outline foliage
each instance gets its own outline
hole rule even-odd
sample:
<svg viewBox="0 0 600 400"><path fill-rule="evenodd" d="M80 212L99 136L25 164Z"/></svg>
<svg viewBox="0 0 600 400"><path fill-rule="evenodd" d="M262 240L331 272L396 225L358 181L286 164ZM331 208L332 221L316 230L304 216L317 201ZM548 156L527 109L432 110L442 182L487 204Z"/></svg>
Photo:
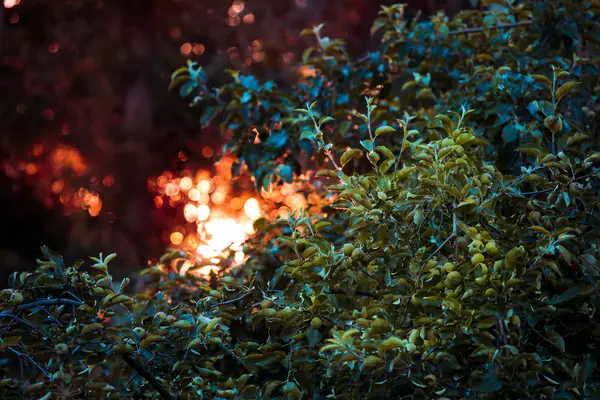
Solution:
<svg viewBox="0 0 600 400"><path fill-rule="evenodd" d="M233 72L233 82L215 90L209 89L201 70L194 62L174 73L173 85L202 105L204 121L217 121L230 139L228 149L254 174L258 187L302 178L294 157L303 151L328 161L313 182L324 202L318 210L296 210L276 221L257 220L257 235L246 244L247 264L206 281L178 270L192 256L172 250L142 274L149 279L145 292L130 296L112 282L105 265L113 256L95 258L94 274L82 272L80 263L67 268L59 257L44 249L47 258L35 272L14 275L2 301L6 363L2 390L16 397L27 387L32 398L55 398L69 389L87 397L206 398L383 398L452 399L457 398L558 399L594 398L600 395L598 291L599 192L597 139L595 131L598 89L597 1L505 2L489 0L481 10L463 12L451 20L440 13L425 23L404 21L402 5L384 8L373 29L383 31L382 51L354 64L346 54L342 42L321 37L319 26L315 30L319 46L304 53L314 76L289 89Z"/></svg>

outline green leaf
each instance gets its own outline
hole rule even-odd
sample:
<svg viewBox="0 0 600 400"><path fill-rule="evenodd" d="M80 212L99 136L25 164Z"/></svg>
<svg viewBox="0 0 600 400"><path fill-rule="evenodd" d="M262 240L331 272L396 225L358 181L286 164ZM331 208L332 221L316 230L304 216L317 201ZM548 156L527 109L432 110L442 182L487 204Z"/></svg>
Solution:
<svg viewBox="0 0 600 400"><path fill-rule="evenodd" d="M395 132L396 130L392 127L385 125L383 125L376 129L375 133L375 137L377 137L384 134Z"/></svg>
<svg viewBox="0 0 600 400"><path fill-rule="evenodd" d="M393 153L390 149L385 146L377 146L375 149L379 151L385 155L388 159L395 159L395 157Z"/></svg>
<svg viewBox="0 0 600 400"><path fill-rule="evenodd" d="M567 94L573 89L579 85L581 83L574 81L569 81L560 86L556 91L556 101L557 103Z"/></svg>
<svg viewBox="0 0 600 400"><path fill-rule="evenodd" d="M318 123L319 126L327 122L334 121L334 118L330 117L331 116L321 117Z"/></svg>
<svg viewBox="0 0 600 400"><path fill-rule="evenodd" d="M547 77L543 75L534 74L530 76L537 82L545 85L549 88L553 87L552 86L552 81Z"/></svg>
<svg viewBox="0 0 600 400"><path fill-rule="evenodd" d="M556 248L559 252L562 257L568 265L571 265L573 261L573 254L567 249L563 246L561 245L557 245Z"/></svg>
<svg viewBox="0 0 600 400"><path fill-rule="evenodd" d="M21 336L11 336L4 339L5 340L0 339L0 350L2 350L10 346L16 346L19 342L21 338Z"/></svg>
<svg viewBox="0 0 600 400"><path fill-rule="evenodd" d="M392 159L388 159L379 166L378 169L379 173L383 175L388 172L395 162L396 161Z"/></svg>
<svg viewBox="0 0 600 400"><path fill-rule="evenodd" d="M548 331L544 332L541 332L540 335L541 335L549 342L555 346L563 353L565 352L565 343L564 339L561 335L554 331Z"/></svg>
<svg viewBox="0 0 600 400"><path fill-rule="evenodd" d="M342 167L346 165L350 160L359 154L363 152L362 151L358 149L350 149L343 153L340 160Z"/></svg>
<svg viewBox="0 0 600 400"><path fill-rule="evenodd" d="M300 140L309 140L314 141L316 138L316 134L315 132L307 131L303 131L300 136Z"/></svg>
<svg viewBox="0 0 600 400"><path fill-rule="evenodd" d="M435 118L440 121L446 132L449 136L454 130L454 125L452 119L446 115L442 114L438 114Z"/></svg>

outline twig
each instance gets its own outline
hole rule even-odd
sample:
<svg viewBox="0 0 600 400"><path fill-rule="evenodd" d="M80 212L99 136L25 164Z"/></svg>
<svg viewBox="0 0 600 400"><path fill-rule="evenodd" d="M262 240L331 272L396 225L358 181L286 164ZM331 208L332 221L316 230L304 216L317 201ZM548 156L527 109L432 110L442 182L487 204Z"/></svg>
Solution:
<svg viewBox="0 0 600 400"><path fill-rule="evenodd" d="M175 400L171 393L154 377L147 371L144 368L140 363L135 360L128 354L122 354L122 357L126 363L149 382L152 387L166 400Z"/></svg>
<svg viewBox="0 0 600 400"><path fill-rule="evenodd" d="M253 292L251 291L249 291L244 294L236 298L225 301L218 303L213 304L211 307L212 308L218 307L224 305L230 304L238 301L248 296Z"/></svg>
<svg viewBox="0 0 600 400"><path fill-rule="evenodd" d="M551 189L538 190L540 191L524 192L520 193L521 195L526 196L534 195L539 194L550 192L556 189L554 188L549 188Z"/></svg>
<svg viewBox="0 0 600 400"><path fill-rule="evenodd" d="M293 345L294 341L292 340L291 339L289 346L290 348L290 352L288 358L288 367L287 382L289 382L291 378L292 368L292 363L293 349Z"/></svg>
<svg viewBox="0 0 600 400"><path fill-rule="evenodd" d="M46 377L50 377L49 373L46 369L42 367L36 362L28 355L24 353L22 353L10 346L7 348L18 356L20 360L25 359L26 359L32 364L40 370Z"/></svg>
<svg viewBox="0 0 600 400"><path fill-rule="evenodd" d="M453 230L450 236L441 244L425 259L420 268L418 272L415 281L417 285L424 271L425 267L429 260L435 256L445 245L457 235L458 229L458 222L457 217L455 213L453 213Z"/></svg>
<svg viewBox="0 0 600 400"><path fill-rule="evenodd" d="M28 326L36 331L41 334L44 338L54 340L48 336L42 331L34 325L28 321L24 320L17 316L13 314L7 313L2 312L1 314L0 312L0 317L8 317L18 321Z"/></svg>
<svg viewBox="0 0 600 400"><path fill-rule="evenodd" d="M83 303L72 299L57 298L59 299L43 299L35 301L30 303L22 304L16 307L19 310L23 310L40 306L53 305L68 304L79 305Z"/></svg>
<svg viewBox="0 0 600 400"><path fill-rule="evenodd" d="M501 346L505 346L509 344L508 340L508 336L506 332L506 327L504 322L501 317L498 321L497 321L500 333L500 344Z"/></svg>
<svg viewBox="0 0 600 400"><path fill-rule="evenodd" d="M368 297L375 299L377 299L377 296L371 293L358 290L360 291L355 291L354 294L357 295ZM329 294L349 294L342 290L336 289L329 291Z"/></svg>
<svg viewBox="0 0 600 400"><path fill-rule="evenodd" d="M127 389L128 387L131 383L131 382L140 374L136 371L131 378L130 378L125 387L125 390L129 390Z"/></svg>
<svg viewBox="0 0 600 400"><path fill-rule="evenodd" d="M490 27L484 27L468 28L457 30L447 32L449 36L464 34L476 33L481 32L486 30L507 29L522 26L526 26L531 25L533 21L522 21L514 23L506 24L501 24Z"/></svg>

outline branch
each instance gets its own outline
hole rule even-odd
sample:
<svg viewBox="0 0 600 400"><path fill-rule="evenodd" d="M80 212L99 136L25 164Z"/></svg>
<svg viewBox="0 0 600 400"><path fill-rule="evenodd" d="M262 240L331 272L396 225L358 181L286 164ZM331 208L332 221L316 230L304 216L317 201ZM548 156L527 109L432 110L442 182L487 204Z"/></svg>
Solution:
<svg viewBox="0 0 600 400"><path fill-rule="evenodd" d="M371 293L363 291L358 290L353 294L358 295L368 297L375 299L377 299L377 296ZM340 295L342 294L347 295L348 293L338 289L334 289L329 291L329 294Z"/></svg>
<svg viewBox="0 0 600 400"><path fill-rule="evenodd" d="M240 300L248 296L253 292L251 291L249 291L244 294L236 298L225 301L219 303L215 303L215 304L210 307L212 308L218 307L220 306L230 304Z"/></svg>
<svg viewBox="0 0 600 400"><path fill-rule="evenodd" d="M35 301L30 303L22 304L16 307L19 311L40 306L55 305L68 304L79 305L83 302L69 299L59 298L57 299L43 299Z"/></svg>
<svg viewBox="0 0 600 400"><path fill-rule="evenodd" d="M8 313L2 312L1 314L0 312L0 317L8 317L20 322L28 326L32 329L36 331L44 337L44 338L53 340L53 339L49 337L42 331L34 325L31 323L15 315Z"/></svg>
<svg viewBox="0 0 600 400"><path fill-rule="evenodd" d="M135 360L128 354L122 354L122 357L126 363L149 382L151 386L155 388L158 393L166 400L175 400L175 399L160 382L147 371L146 371L142 365Z"/></svg>
<svg viewBox="0 0 600 400"><path fill-rule="evenodd" d="M458 229L458 222L457 217L455 213L453 213L453 230L451 235L441 244L425 259L420 268L418 272L417 276L415 280L417 285L424 271L424 269L429 260L435 256L445 245L457 235Z"/></svg>
<svg viewBox="0 0 600 400"><path fill-rule="evenodd" d="M24 353L22 353L13 348L13 347L9 346L8 349L14 353L20 358L18 359L26 359L41 371L46 377L50 377L50 375L48 371L42 367L36 362L28 355Z"/></svg>
<svg viewBox="0 0 600 400"><path fill-rule="evenodd" d="M489 27L484 27L468 28L457 30L447 32L449 36L465 34L476 33L482 32L488 30L504 29L508 29L521 26L527 26L531 25L533 21L523 21L514 23L506 24L500 24L495 26Z"/></svg>

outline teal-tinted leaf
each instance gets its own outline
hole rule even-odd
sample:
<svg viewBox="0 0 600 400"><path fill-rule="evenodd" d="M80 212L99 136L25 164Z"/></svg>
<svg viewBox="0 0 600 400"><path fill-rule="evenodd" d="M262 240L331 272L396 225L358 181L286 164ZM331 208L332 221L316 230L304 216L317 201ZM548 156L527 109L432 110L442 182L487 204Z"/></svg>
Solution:
<svg viewBox="0 0 600 400"><path fill-rule="evenodd" d="M314 141L316 138L316 133L309 131L303 131L300 136L300 140L305 140L303 139Z"/></svg>
<svg viewBox="0 0 600 400"><path fill-rule="evenodd" d="M475 381L472 386L473 391L477 392L488 393L493 393L498 391L503 388L503 383L498 379L495 366L489 366L488 370L484 376L476 380Z"/></svg>
<svg viewBox="0 0 600 400"><path fill-rule="evenodd" d="M558 391L560 392L555 392L552 396L552 400L575 400L575 397L569 393L562 391Z"/></svg>
<svg viewBox="0 0 600 400"><path fill-rule="evenodd" d="M553 305L568 301L574 298L578 295L579 295L581 291L581 287L571 287L564 291L562 294L553 296L553 297L544 300L544 303Z"/></svg>
<svg viewBox="0 0 600 400"><path fill-rule="evenodd" d="M240 103L243 104L247 104L252 98L252 96L250 92L246 91L242 96L240 99Z"/></svg>
<svg viewBox="0 0 600 400"><path fill-rule="evenodd" d="M247 89L253 91L258 91L259 89L259 85L257 80L254 76L250 75L248 76L240 76L239 79L240 83Z"/></svg>
<svg viewBox="0 0 600 400"><path fill-rule="evenodd" d="M516 140L518 136L518 133L515 127L513 123L506 125L503 129L502 134L503 142L508 143L512 142Z"/></svg>
<svg viewBox="0 0 600 400"><path fill-rule="evenodd" d="M269 137L265 143L268 146L276 148L280 148L284 146L288 139L288 136L286 131L279 131L281 132L272 133Z"/></svg>
<svg viewBox="0 0 600 400"><path fill-rule="evenodd" d="M195 82L189 81L188 81L180 87L180 91L179 92L181 97L186 97L190 95L193 91L196 85Z"/></svg>
<svg viewBox="0 0 600 400"><path fill-rule="evenodd" d="M281 164L277 169L277 174L281 179L284 182L289 183L291 182L293 177L292 173L292 169L289 165Z"/></svg>
<svg viewBox="0 0 600 400"><path fill-rule="evenodd" d="M360 142L363 147L370 152L373 151L373 141L371 140L362 140Z"/></svg>
<svg viewBox="0 0 600 400"><path fill-rule="evenodd" d="M46 246L42 246L41 249L42 253L46 259L54 263L56 268L56 271L61 274L64 272L65 268L63 257L56 253L52 251Z"/></svg>

